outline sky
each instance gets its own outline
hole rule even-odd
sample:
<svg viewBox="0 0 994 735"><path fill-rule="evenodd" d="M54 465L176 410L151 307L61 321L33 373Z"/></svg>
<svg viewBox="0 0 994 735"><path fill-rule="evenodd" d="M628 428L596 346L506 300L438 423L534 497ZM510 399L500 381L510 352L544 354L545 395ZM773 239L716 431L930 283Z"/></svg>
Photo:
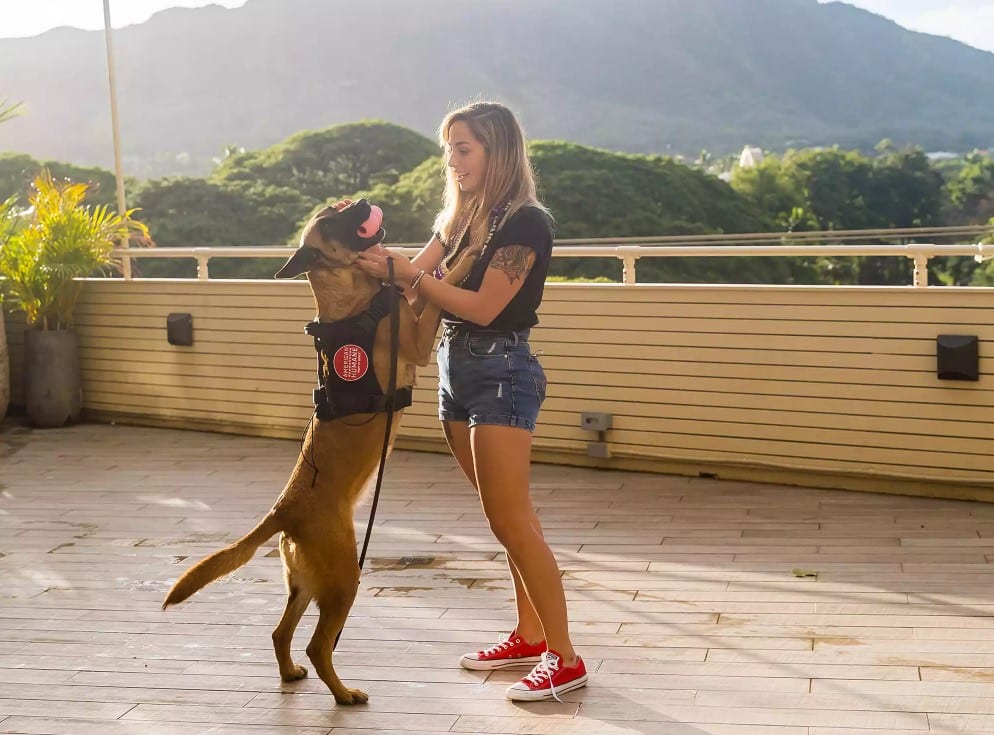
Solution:
<svg viewBox="0 0 994 735"><path fill-rule="evenodd" d="M103 0L0 0L0 7L5 6L0 13L0 37L20 37L36 35L55 27L66 26L88 29L103 29ZM247 0L109 0L113 28L144 22L154 13L170 7L198 7L215 4L231 8L243 6Z"/></svg>
<svg viewBox="0 0 994 735"><path fill-rule="evenodd" d="M848 4L854 5L889 18L909 29L942 36L947 36L975 47L994 52L994 0L848 0Z"/></svg>
<svg viewBox="0 0 994 735"><path fill-rule="evenodd" d="M849 0L851 4L885 16L912 30L946 36L994 53L994 0ZM103 0L0 0L0 5L6 6L0 14L0 37L33 36L52 28L65 25L90 29L103 28ZM143 22L159 10L177 6L194 7L212 4L211 0L111 0L112 23L116 27ZM246 0L213 0L213 4L234 7L242 6ZM562 0L565 8L570 0Z"/></svg>

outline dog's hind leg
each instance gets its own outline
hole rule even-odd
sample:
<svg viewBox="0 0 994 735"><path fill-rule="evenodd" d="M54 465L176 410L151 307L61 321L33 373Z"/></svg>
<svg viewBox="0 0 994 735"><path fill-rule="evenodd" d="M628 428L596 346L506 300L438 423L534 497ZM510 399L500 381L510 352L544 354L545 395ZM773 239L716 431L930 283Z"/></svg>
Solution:
<svg viewBox="0 0 994 735"><path fill-rule="evenodd" d="M292 575L288 573L287 578L288 595L285 608L278 624L272 634L274 649L279 668L281 679L285 682L291 682L307 677L307 668L294 664L291 655L291 643L295 629L312 598L293 580Z"/></svg>
<svg viewBox="0 0 994 735"><path fill-rule="evenodd" d="M335 639L343 627L356 592L354 587L350 593L337 594L330 598L318 598L318 605L320 612L319 619L313 636L306 650L315 670L319 676L330 689L337 703L342 705L361 704L368 702L368 695L361 690L347 688L338 677L333 667L332 656Z"/></svg>

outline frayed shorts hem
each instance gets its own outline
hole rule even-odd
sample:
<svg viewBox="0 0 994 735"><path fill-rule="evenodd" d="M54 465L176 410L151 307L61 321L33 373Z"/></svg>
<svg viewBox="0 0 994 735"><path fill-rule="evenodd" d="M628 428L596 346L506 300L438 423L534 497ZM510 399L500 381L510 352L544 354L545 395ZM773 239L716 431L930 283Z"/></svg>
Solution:
<svg viewBox="0 0 994 735"><path fill-rule="evenodd" d="M522 428L534 434L536 423L526 418L499 414L479 414L469 415L448 411L439 411L439 417L441 421L464 422L468 423L469 428L480 425L508 426L514 428Z"/></svg>

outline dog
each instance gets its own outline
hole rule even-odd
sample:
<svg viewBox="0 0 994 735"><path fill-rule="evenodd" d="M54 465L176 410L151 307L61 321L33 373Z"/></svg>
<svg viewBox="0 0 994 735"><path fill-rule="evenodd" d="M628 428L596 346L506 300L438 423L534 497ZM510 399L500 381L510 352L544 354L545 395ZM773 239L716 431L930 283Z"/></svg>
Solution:
<svg viewBox="0 0 994 735"><path fill-rule="evenodd" d="M376 475L386 428L387 413L372 413L331 420L314 419L307 427L298 460L282 493L260 523L238 541L195 564L176 581L165 598L163 608L183 601L206 585L246 564L264 542L281 532L279 546L288 596L283 614L272 635L280 676L287 683L306 677L307 669L294 663L290 650L292 637L302 615L312 599L319 609L319 618L305 654L339 705L367 703L367 693L347 686L337 676L332 661L333 648L357 594L360 573L353 523L353 510ZM368 233L374 208L364 199L339 209L330 206L315 213L304 228L298 248L275 277L290 278L306 273L316 304L319 323L336 322L364 312L382 285L353 265L360 251L381 243L386 233L375 221L376 232ZM433 314L422 324L406 299L399 297L400 334L395 387L414 386L416 366L427 365L438 324ZM381 389L387 394L390 371L390 318L382 318L376 328L371 365ZM392 446L402 414L396 412L388 444Z"/></svg>

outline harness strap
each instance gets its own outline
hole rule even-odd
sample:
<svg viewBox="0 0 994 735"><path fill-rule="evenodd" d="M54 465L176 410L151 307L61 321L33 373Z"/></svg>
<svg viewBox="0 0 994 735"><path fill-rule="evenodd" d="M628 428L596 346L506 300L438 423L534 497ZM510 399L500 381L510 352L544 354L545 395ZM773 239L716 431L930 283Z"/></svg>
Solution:
<svg viewBox="0 0 994 735"><path fill-rule="evenodd" d="M312 396L317 412L317 417L322 420L329 420L354 414L365 413L381 413L390 410L400 410L412 406L412 389L408 387L396 389L392 402L389 396L346 394L335 395L330 402L324 388L318 387L313 390Z"/></svg>
<svg viewBox="0 0 994 735"><path fill-rule="evenodd" d="M394 400L396 395L397 365L399 346L399 310L397 306L398 292L393 288L394 278L394 268L392 260L388 258L387 262L389 289L388 305L390 317L390 373L386 398L388 402L385 433L381 453L380 466L373 498L368 525L362 549L359 559L359 566L361 571L369 544L372 527L382 483L383 473L387 457L394 413Z"/></svg>
<svg viewBox="0 0 994 735"><path fill-rule="evenodd" d="M392 260L388 258L386 262L388 274L388 294L387 305L390 318L390 371L387 391L384 397L387 401L387 417L378 473L365 536L358 563L360 576L369 544L376 511L380 494L389 445L393 421L395 400L398 393L396 388L397 376L397 362L399 355L399 318L398 293L394 286L394 266ZM345 625L336 636L333 648L337 648L337 644Z"/></svg>
<svg viewBox="0 0 994 735"><path fill-rule="evenodd" d="M383 288L374 296L365 312L347 319L334 322L327 322L311 321L305 327L305 332L319 340L329 340L334 338L335 333L339 331L343 325L353 325L367 333L375 332L380 320L390 313L392 303L396 300L390 294L392 290L396 297L396 290L391 286Z"/></svg>

